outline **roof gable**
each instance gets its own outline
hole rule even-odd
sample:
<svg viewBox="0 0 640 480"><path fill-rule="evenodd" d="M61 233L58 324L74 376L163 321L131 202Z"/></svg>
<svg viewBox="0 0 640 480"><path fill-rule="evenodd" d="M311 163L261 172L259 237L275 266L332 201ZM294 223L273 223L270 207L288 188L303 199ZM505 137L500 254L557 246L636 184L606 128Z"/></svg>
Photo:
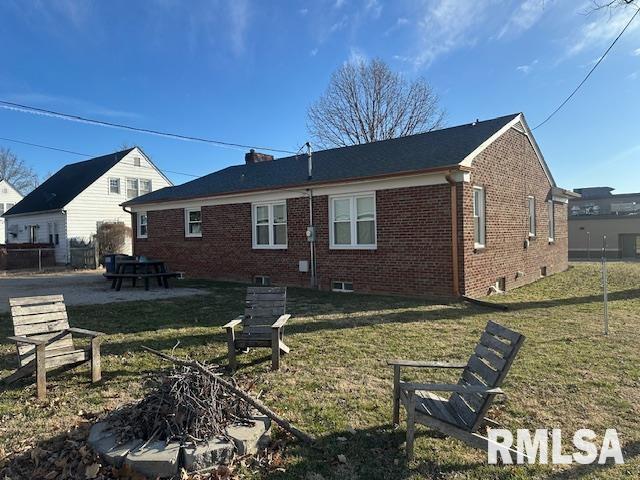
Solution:
<svg viewBox="0 0 640 480"><path fill-rule="evenodd" d="M313 153L313 178L308 178L308 159L306 154L288 157L260 163L232 166L178 186L161 189L124 203L124 206L254 191L293 187L303 188L314 185L424 172L454 168L488 139L520 114L513 114L484 121L442 129L420 134L364 144L318 151Z"/></svg>
<svg viewBox="0 0 640 480"><path fill-rule="evenodd" d="M0 178L0 189L7 188L11 189L15 194L22 198L23 196L8 180ZM2 194L2 190L0 190L0 197Z"/></svg>
<svg viewBox="0 0 640 480"><path fill-rule="evenodd" d="M130 148L125 150L67 165L54 174L4 214L5 216L23 214L62 209L78 195L115 165L135 148Z"/></svg>

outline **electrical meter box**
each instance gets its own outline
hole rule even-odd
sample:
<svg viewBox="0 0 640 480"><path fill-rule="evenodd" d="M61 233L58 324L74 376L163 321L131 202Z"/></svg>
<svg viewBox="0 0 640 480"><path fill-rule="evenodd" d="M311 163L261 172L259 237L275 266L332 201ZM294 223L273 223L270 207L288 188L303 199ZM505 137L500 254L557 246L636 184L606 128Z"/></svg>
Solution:
<svg viewBox="0 0 640 480"><path fill-rule="evenodd" d="M315 242L316 240L316 231L315 226L308 226L306 232L306 236L308 241L311 242Z"/></svg>

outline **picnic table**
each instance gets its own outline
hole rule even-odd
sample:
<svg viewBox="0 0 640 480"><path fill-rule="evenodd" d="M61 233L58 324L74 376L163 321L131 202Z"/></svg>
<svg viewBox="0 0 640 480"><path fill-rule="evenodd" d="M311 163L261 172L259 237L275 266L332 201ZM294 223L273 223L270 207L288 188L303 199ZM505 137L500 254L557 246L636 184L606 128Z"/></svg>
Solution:
<svg viewBox="0 0 640 480"><path fill-rule="evenodd" d="M178 274L167 270L165 262L160 260L142 259L126 259L117 261L115 273L105 273L104 276L108 279L112 280L111 288L120 291L124 279L131 279L133 288L135 286L138 279L144 280L145 290L149 290L150 279L156 278L159 286L163 286L169 289L169 278L173 278L178 276Z"/></svg>

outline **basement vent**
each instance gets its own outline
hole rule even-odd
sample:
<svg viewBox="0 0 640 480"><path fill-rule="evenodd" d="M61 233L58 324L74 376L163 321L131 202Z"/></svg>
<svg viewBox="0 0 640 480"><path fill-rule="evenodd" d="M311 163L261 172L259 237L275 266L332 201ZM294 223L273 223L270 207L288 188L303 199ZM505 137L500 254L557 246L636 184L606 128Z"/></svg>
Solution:
<svg viewBox="0 0 640 480"><path fill-rule="evenodd" d="M547 275L547 268L546 266L542 266L540 269L540 276L542 277L546 277Z"/></svg>
<svg viewBox="0 0 640 480"><path fill-rule="evenodd" d="M353 284L352 282L342 281L333 281L332 284L332 291L337 292L353 292Z"/></svg>
<svg viewBox="0 0 640 480"><path fill-rule="evenodd" d="M260 275L258 275L254 277L254 284L260 286L269 286L271 285L271 281L270 276Z"/></svg>

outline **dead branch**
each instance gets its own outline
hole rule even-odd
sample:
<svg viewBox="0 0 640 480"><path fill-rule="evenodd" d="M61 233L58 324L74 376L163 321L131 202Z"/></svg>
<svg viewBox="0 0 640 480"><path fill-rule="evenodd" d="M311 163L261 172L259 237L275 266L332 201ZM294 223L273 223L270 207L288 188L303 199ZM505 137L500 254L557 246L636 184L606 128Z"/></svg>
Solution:
<svg viewBox="0 0 640 480"><path fill-rule="evenodd" d="M257 410L270 418L282 428L301 440L308 443L312 443L316 440L312 436L298 429L289 422L274 412L261 402L240 389L227 380L221 377L219 373L213 372L204 365L196 361L183 360L142 345L143 349L175 364L192 367L196 369L205 375L214 377L228 390L234 394L239 398L252 406Z"/></svg>

